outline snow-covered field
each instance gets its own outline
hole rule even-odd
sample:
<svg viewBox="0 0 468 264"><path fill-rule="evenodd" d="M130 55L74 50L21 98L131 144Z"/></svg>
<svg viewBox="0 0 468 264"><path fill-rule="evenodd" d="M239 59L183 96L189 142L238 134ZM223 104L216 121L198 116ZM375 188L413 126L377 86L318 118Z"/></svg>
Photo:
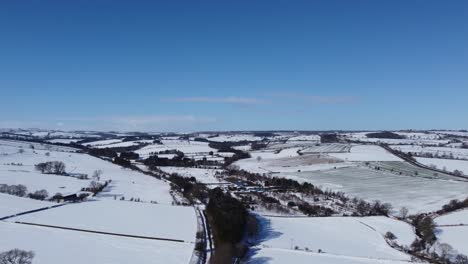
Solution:
<svg viewBox="0 0 468 264"><path fill-rule="evenodd" d="M401 161L401 159L390 153L384 149L379 146L369 145L356 145L352 146L349 153L331 153L328 155L347 161Z"/></svg>
<svg viewBox="0 0 468 264"><path fill-rule="evenodd" d="M176 167L159 167L159 169L165 172L170 174L172 173L176 173L184 177L195 177L197 181L202 183L209 184L224 182L219 179L215 177L216 172L220 172L223 170L211 169L194 168Z"/></svg>
<svg viewBox="0 0 468 264"><path fill-rule="evenodd" d="M435 222L437 226L437 230L436 234L440 243L447 243L455 249L459 253L463 254L468 255L468 209L464 209L466 210L459 211L444 215L435 219Z"/></svg>
<svg viewBox="0 0 468 264"><path fill-rule="evenodd" d="M7 222L0 222L0 252L2 252L16 248L34 251L35 255L33 262L35 264L76 264L91 263L114 264L127 264L131 263L148 264L158 263L160 261L169 264L182 264L189 263L193 250L193 244L141 239L86 233L41 227L23 225ZM80 218L86 218L84 215Z"/></svg>
<svg viewBox="0 0 468 264"><path fill-rule="evenodd" d="M6 155L0 155L0 184L22 184L26 186L30 192L42 189L48 190L50 196L58 193L67 194L79 192L81 188L89 186L91 179L87 180L83 180L72 177L42 174L34 169L34 165L41 162L52 161L63 161L66 165L66 171L70 173L80 173L89 175L90 179L95 170L101 170L103 173L101 177L101 182L108 180L112 180L111 184L104 192L99 195L102 198L107 198L111 199L123 197L127 199L134 198L139 198L146 202L155 201L159 203L171 204L173 200L169 193L170 189L169 183L157 179L132 170L123 168L107 161L84 154L68 152L43 150L27 148L23 148L24 153L18 153L19 149L24 143L17 143L16 146L11 141L5 147L0 140L0 152L7 148L14 154ZM22 163L22 166L10 165L6 165L13 163Z"/></svg>
<svg viewBox="0 0 468 264"><path fill-rule="evenodd" d="M440 138L429 134L419 133L409 133L401 132L403 133L398 132L396 133L408 136L408 138L402 139L396 139L374 138L367 138L366 134L370 133L372 132L360 132L358 133L351 133L343 134L346 138L355 141L367 142L378 143L384 143L392 145L404 144L425 145L429 145L436 146L439 144L445 144L449 143L449 140L438 139Z"/></svg>
<svg viewBox="0 0 468 264"><path fill-rule="evenodd" d="M310 182L315 185L320 186L324 189L330 189L343 192L350 196L360 197L369 201L378 200L391 203L396 210L404 206L408 208L412 213L432 211L438 210L452 199L465 199L468 188L468 182L442 179L430 179L418 176L413 176L397 175L392 173L374 170L364 167L350 167L321 171L314 171L287 173L280 174L297 180Z"/></svg>
<svg viewBox="0 0 468 264"><path fill-rule="evenodd" d="M447 243L455 250L460 254L468 255L468 226L463 226L437 227L437 233L438 241L441 243Z"/></svg>
<svg viewBox="0 0 468 264"><path fill-rule="evenodd" d="M429 153L435 155L441 156L445 155L448 156L452 156L455 158L463 159L468 160L468 149L457 148L445 147L428 147L409 145L397 145L393 146L389 146L394 149L408 153Z"/></svg>
<svg viewBox="0 0 468 264"><path fill-rule="evenodd" d="M169 150L177 150L182 152L187 155L190 154L199 154L208 153L212 151L217 153L217 150L212 148L208 146L208 143L204 142L191 141L185 140L162 140L162 145L158 144L154 144L146 146L136 151L141 157L146 157L152 154L156 154L159 152Z"/></svg>
<svg viewBox="0 0 468 264"><path fill-rule="evenodd" d="M307 148L301 151L303 153L334 153L349 152L351 147L349 144L343 144L334 143L330 144L321 144Z"/></svg>
<svg viewBox="0 0 468 264"><path fill-rule="evenodd" d="M135 141L128 141L112 143L111 144L99 145L94 146L94 148L117 148L124 147L137 146L143 144L150 144L154 142L154 140L139 140Z"/></svg>
<svg viewBox="0 0 468 264"><path fill-rule="evenodd" d="M123 201L94 201L64 205L60 207L15 217L8 220L13 222L18 221L22 222L80 229L129 235L183 240L187 242L194 242L197 229L195 212L192 207L175 206Z"/></svg>
<svg viewBox="0 0 468 264"><path fill-rule="evenodd" d="M466 160L452 160L448 159L426 158L421 158L417 157L416 160L420 163L429 166L436 166L436 168L453 172L454 170L458 170L462 172L463 172L464 175L468 175L468 161Z"/></svg>
<svg viewBox="0 0 468 264"><path fill-rule="evenodd" d="M305 253L313 252L317 253L320 251L326 254L337 256L342 256L376 260L377 259L406 261L410 260L410 256L390 247L383 237L385 233L389 231L395 234L402 241L406 244L411 243L415 237L414 232L411 226L405 223L401 223L395 220L383 217L361 218L343 217L313 218L301 217L297 218L269 217L260 217L261 229L261 234L259 248L278 249L289 250L296 249ZM254 259L260 257L254 255Z"/></svg>
<svg viewBox="0 0 468 264"><path fill-rule="evenodd" d="M260 137L255 136L251 134L237 134L235 135L221 135L214 137L207 138L209 139L207 140L218 142L230 142L249 141L258 141L263 139Z"/></svg>
<svg viewBox="0 0 468 264"><path fill-rule="evenodd" d="M103 146L113 144L122 142L122 139L111 139L107 140L103 140L95 141L83 144L84 146L93 147Z"/></svg>
<svg viewBox="0 0 468 264"><path fill-rule="evenodd" d="M19 213L33 210L52 206L57 204L51 202L41 201L9 195L0 193L0 218L1 218L17 214Z"/></svg>
<svg viewBox="0 0 468 264"><path fill-rule="evenodd" d="M314 153L316 154L309 154L299 155L298 151L300 151L304 148L298 147L292 147L294 148L289 148L274 150L267 150L250 152L252 158L237 161L234 165L238 166L242 169L256 173L286 172L309 171L324 170L343 167L355 166L355 164L344 162L336 158L325 155Z"/></svg>
<svg viewBox="0 0 468 264"><path fill-rule="evenodd" d="M437 225L459 225L461 224L468 225L468 208L464 210L455 212L438 217L435 221Z"/></svg>
<svg viewBox="0 0 468 264"><path fill-rule="evenodd" d="M297 136L291 137L287 140L289 141L307 141L320 142L321 137L318 135L299 135L301 136Z"/></svg>
<svg viewBox="0 0 468 264"><path fill-rule="evenodd" d="M67 144L74 143L80 141L80 139L51 139L53 140L49 140L46 142L55 143Z"/></svg>
<svg viewBox="0 0 468 264"><path fill-rule="evenodd" d="M253 264L282 264L286 263L303 264L315 263L326 264L405 264L410 263L407 261L390 260L363 258L357 257L336 255L323 253L317 253L285 249L267 248L256 248L254 256L246 263Z"/></svg>

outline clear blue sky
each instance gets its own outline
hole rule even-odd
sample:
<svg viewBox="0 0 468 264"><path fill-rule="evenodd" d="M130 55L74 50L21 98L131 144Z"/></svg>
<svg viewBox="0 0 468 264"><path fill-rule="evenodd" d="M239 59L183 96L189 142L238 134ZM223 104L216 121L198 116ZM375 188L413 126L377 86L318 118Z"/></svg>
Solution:
<svg viewBox="0 0 468 264"><path fill-rule="evenodd" d="M437 128L468 129L468 1L393 0L389 1L362 0L284 1L218 1L126 1L104 0L74 1L0 1L0 127L30 127L66 129L184 131L203 130L287 130Z"/></svg>

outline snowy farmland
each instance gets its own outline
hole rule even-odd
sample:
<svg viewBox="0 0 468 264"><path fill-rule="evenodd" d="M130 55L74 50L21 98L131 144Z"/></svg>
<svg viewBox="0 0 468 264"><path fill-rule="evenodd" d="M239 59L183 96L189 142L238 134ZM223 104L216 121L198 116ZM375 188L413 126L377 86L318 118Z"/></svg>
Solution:
<svg viewBox="0 0 468 264"><path fill-rule="evenodd" d="M318 144L314 146L301 150L301 153L307 154L308 153L336 153L349 152L351 148L351 145L347 144L343 144L333 143L331 144Z"/></svg>
<svg viewBox="0 0 468 264"><path fill-rule="evenodd" d="M336 158L346 161L401 161L401 159L395 156L379 146L369 145L356 145L351 147L349 153L330 153L329 155Z"/></svg>
<svg viewBox="0 0 468 264"><path fill-rule="evenodd" d="M387 260L381 259L375 259L356 257L336 255L324 253L319 253L299 251L286 249L266 248L253 248L254 252L252 258L246 263L253 264L262 264L266 263L271 264L281 264L285 263L304 264L314 263L339 264L406 264L410 261Z"/></svg>
<svg viewBox="0 0 468 264"><path fill-rule="evenodd" d="M443 170L450 171L452 172L456 170L462 171L464 175L468 175L468 161L466 160L452 160L448 159L426 158L421 158L417 157L416 160L420 163L429 166L434 166L438 169Z"/></svg>
<svg viewBox="0 0 468 264"><path fill-rule="evenodd" d="M365 261L355 263L367 263L366 260L406 261L410 260L410 256L392 248L387 243L384 238L384 234L389 231L395 234L403 244L407 244L414 240L415 235L411 225L391 219L382 217L361 218L343 217L317 218L290 217L260 217L261 229L261 234L258 240L257 248L261 249L289 250L289 253L298 254L302 253L309 257L309 261L314 260L314 253L321 253L326 255L361 259ZM261 253L258 256L254 255L250 263L256 263L254 259L259 259L263 257ZM281 263L278 260L271 263ZM304 255L303 261L307 260Z"/></svg>
<svg viewBox="0 0 468 264"><path fill-rule="evenodd" d="M468 255L468 210L464 210L455 212L444 215L435 219L437 227L437 236L441 243L447 243L453 247L457 251L462 254Z"/></svg>
<svg viewBox="0 0 468 264"><path fill-rule="evenodd" d="M91 201L82 203L70 204L60 207L20 216L9 219L8 221L17 222L15 221L30 223L88 230L129 235L169 239L182 240L186 242L194 242L197 229L195 212L192 207L175 206L146 203L122 201Z"/></svg>
<svg viewBox="0 0 468 264"><path fill-rule="evenodd" d="M302 148L285 148L287 149L258 151L250 152L252 158L237 161L235 165L245 170L256 173L270 173L291 172L295 172L299 170L304 171L311 171L329 169L337 167L343 167L354 166L354 164L349 163L345 163L338 159L327 155L316 154L310 154L298 155Z"/></svg>
<svg viewBox="0 0 468 264"><path fill-rule="evenodd" d="M281 174L298 180L306 181L323 188L343 192L351 196L355 196L370 201L378 200L391 203L396 210L402 207L407 207L412 213L421 212L434 211L439 209L445 204L454 199L465 199L468 188L468 182L451 180L437 179L432 179L416 176L411 176L397 175L392 173L379 171L364 167L350 167L319 171L298 172L290 173Z"/></svg>
<svg viewBox="0 0 468 264"><path fill-rule="evenodd" d="M94 263L124 264L133 263L150 264L155 263L155 260L164 260L164 263L173 264L189 263L193 250L193 244L131 238L79 232L57 229L25 225L8 222L0 222L0 237L5 238L0 240L0 251L6 251L15 248L19 248L27 250L31 250L35 252L34 264L59 264L66 263L71 264Z"/></svg>
<svg viewBox="0 0 468 264"><path fill-rule="evenodd" d="M149 168L142 163L146 157L153 155L170 158L177 156L175 150L183 152L185 158L216 160L222 163L225 157L232 157L234 153L222 152L210 147L208 142L194 141L194 133L184 136L193 140L183 140L180 135L161 136L161 141L147 140L125 141L125 137L112 136L84 144L90 148L131 147L146 144L133 151L141 157L128 159L139 171L116 165L106 158L97 158L84 153L78 149L47 144L0 140L0 184L25 185L30 193L45 188L50 197L56 193L73 194L90 185L92 181L109 182L105 189L85 202L72 204L33 200L28 198L0 194L0 218L7 217L0 224L0 236L15 236L12 240L0 242L0 252L17 247L36 252L34 263L61 264L67 255L77 262L90 262L90 257L103 263L127 263L136 253L138 263L151 263L162 258L165 263L193 263L195 244L203 223L193 207L179 207L172 204L191 200L183 197L173 173L188 178L193 177L210 189L228 183L221 178L229 176L230 193L235 197L255 204L251 212L260 215L262 230L249 254L248 263L342 263L357 264L376 263L389 264L412 263L410 256L390 246L384 237L390 230L396 237L393 241L401 246L410 247L416 237L412 226L404 222L382 216L364 217L302 217L309 214L300 209L299 203L310 204L312 210L321 206L335 210L336 215L350 215L358 211L353 206L343 207L340 199L326 192L319 198L294 189L286 190L262 187L268 177L290 178L301 182L309 182L322 189L343 192L347 197L392 204L391 215L398 215L402 207L408 208L410 214L436 211L453 199L465 200L468 181L450 175L407 163L378 145L353 143L341 140L337 143L318 143L319 137L292 133L271 137L265 143L266 147L258 149L258 144L238 145L241 140L255 141L253 134L233 133L212 137L210 133L202 136L211 141L224 141L226 146L248 152L252 157L235 161L230 169L201 163L193 167L179 167L161 166L150 177ZM449 243L462 254L466 246L465 235L465 211L436 218L438 243ZM49 161L63 161L67 173L62 175L43 174L35 169L35 164ZM435 134L401 132L410 141L441 141L442 136ZM438 161L438 166L461 169L464 161L417 158L422 163ZM69 247L58 255L37 241L47 233L51 245L65 245ZM454 143L449 147L431 147L461 156L464 150ZM278 200L277 206L263 207L259 203ZM237 169L264 174L243 176ZM424 149L422 146L399 145L395 147ZM70 139L47 140L52 143L64 143ZM255 188L238 188L242 184L253 184ZM90 252L83 256L74 247ZM97 179L91 176L98 170L102 172ZM76 175L88 175L83 180ZM29 240L29 233L36 241ZM21 214L36 209L42 210Z"/></svg>
<svg viewBox="0 0 468 264"><path fill-rule="evenodd" d="M193 154L202 155L206 155L210 152L217 152L217 150L212 148L208 146L208 143L204 142L191 141L185 140L162 140L162 144L154 144L146 146L136 151L141 157L147 157L151 155L156 154L160 152L171 150L177 150L182 152L187 155L195 155Z"/></svg>
<svg viewBox="0 0 468 264"><path fill-rule="evenodd" d="M179 167L159 167L159 169L165 172L170 174L175 173L181 176L186 177L193 177L199 182L207 184L214 184L218 183L223 182L223 181L215 177L216 172L222 172L222 170L214 169L191 168Z"/></svg>
<svg viewBox="0 0 468 264"><path fill-rule="evenodd" d="M405 145L397 145L393 146L390 146L394 149L407 153L430 154L434 155L435 157L440 156L445 156L453 158L460 159L468 160L468 149L457 148L447 147L427 147L423 146Z"/></svg>
<svg viewBox="0 0 468 264"><path fill-rule="evenodd" d="M87 202L67 204L61 204L4 194L0 194L0 218L9 217L0 223L0 236L10 238L0 240L0 252L16 248L35 251L34 264L84 263L153 263L157 259L163 259L165 263L188 263L192 259L197 229L197 218L193 207L172 206L174 199L170 192L170 184L164 180L157 179L134 170L125 169L108 161L77 152L73 149L54 146L12 141L0 141L0 184L16 185L21 184L27 187L29 193L43 188L48 191L49 197L56 193L73 194L90 185L94 171L98 170L102 172L99 181L111 181L107 187L95 197L89 198ZM63 161L68 175L43 174L34 168L35 164L48 161ZM88 175L90 179L78 179L75 175ZM142 202L129 202L130 199Z"/></svg>
<svg viewBox="0 0 468 264"><path fill-rule="evenodd" d="M14 215L19 213L38 209L52 206L57 204L53 203L44 201L40 201L27 198L19 197L0 193L0 218Z"/></svg>
<svg viewBox="0 0 468 264"><path fill-rule="evenodd" d="M111 199L124 197L126 199L135 198L139 198L144 201L153 201L166 204L172 204L173 198L169 193L170 187L169 183L154 178L132 170L123 168L110 162L81 153L57 151L42 150L38 149L24 148L22 153L18 152L25 143L19 143L16 145L12 142L7 142L6 147L1 140L0 145L2 150L8 149L11 153L8 155L0 155L0 183L7 184L24 184L30 192L42 189L46 189L51 196L57 193L70 194L78 192L81 188L89 186L91 179L84 180L73 177L47 174L42 174L34 169L34 165L41 162L54 161L61 161L65 163L66 167L66 172L85 174L91 177L95 170L102 170L101 181L112 180L108 188L98 196L103 198L107 198ZM21 166L11 164L21 163Z"/></svg>

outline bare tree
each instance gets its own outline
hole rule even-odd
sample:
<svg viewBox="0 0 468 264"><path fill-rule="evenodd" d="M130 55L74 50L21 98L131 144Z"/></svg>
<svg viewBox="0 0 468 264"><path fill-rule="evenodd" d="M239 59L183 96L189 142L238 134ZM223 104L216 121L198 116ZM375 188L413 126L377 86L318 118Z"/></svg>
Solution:
<svg viewBox="0 0 468 264"><path fill-rule="evenodd" d="M0 264L31 264L35 254L31 251L26 251L18 249L14 249L9 251L1 253L0 254Z"/></svg>
<svg viewBox="0 0 468 264"><path fill-rule="evenodd" d="M458 257L455 258L455 262L453 263L458 264L468 264L468 257L464 255L460 255L462 254L456 256Z"/></svg>
<svg viewBox="0 0 468 264"><path fill-rule="evenodd" d="M66 167L64 163L59 161L55 161L57 162L53 162L53 170L55 174L61 175L65 174L65 169Z"/></svg>
<svg viewBox="0 0 468 264"><path fill-rule="evenodd" d="M41 172L41 173L50 174L54 174L61 175L65 174L65 170L66 168L65 163L64 163L60 161L50 161L48 162L40 163L35 165L35 169Z"/></svg>
<svg viewBox="0 0 468 264"><path fill-rule="evenodd" d="M34 193L30 193L29 196L30 198L38 200L45 200L49 195L47 191L48 190L43 189L41 190L35 191Z"/></svg>
<svg viewBox="0 0 468 264"><path fill-rule="evenodd" d="M439 245L440 250L440 254L443 259L446 259L447 258L449 254L453 249L449 244L443 243Z"/></svg>
<svg viewBox="0 0 468 264"><path fill-rule="evenodd" d="M404 207L402 207L399 212L399 214L401 218L405 218L407 217L409 212L408 208Z"/></svg>
<svg viewBox="0 0 468 264"><path fill-rule="evenodd" d="M99 169L100 170L95 170L93 173L93 177L92 175L93 179L94 179L98 181L100 180L100 177L103 173L103 171Z"/></svg>

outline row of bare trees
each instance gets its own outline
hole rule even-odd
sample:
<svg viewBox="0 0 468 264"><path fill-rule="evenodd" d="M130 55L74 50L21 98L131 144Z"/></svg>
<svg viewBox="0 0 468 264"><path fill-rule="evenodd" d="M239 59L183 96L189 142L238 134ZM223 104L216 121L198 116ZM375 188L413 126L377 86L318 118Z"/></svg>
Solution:
<svg viewBox="0 0 468 264"><path fill-rule="evenodd" d="M37 170L44 174L50 174L63 175L67 172L65 170L66 168L65 163L60 161L47 161L49 162L40 163L35 165L36 170Z"/></svg>

